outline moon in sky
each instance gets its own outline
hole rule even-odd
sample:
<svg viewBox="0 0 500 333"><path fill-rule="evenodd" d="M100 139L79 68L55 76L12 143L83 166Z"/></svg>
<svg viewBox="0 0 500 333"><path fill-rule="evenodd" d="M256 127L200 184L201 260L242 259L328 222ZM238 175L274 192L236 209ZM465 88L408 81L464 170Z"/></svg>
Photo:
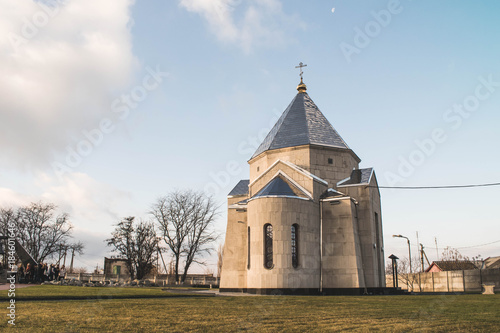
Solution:
<svg viewBox="0 0 500 333"><path fill-rule="evenodd" d="M331 12L332 10L332 14L333 12L334 14L335 8L332 8Z"/></svg>

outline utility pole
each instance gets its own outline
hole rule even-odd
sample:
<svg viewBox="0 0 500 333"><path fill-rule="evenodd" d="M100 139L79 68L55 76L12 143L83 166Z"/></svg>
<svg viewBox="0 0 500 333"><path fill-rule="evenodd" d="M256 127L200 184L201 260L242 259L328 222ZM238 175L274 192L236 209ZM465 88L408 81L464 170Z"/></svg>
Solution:
<svg viewBox="0 0 500 333"><path fill-rule="evenodd" d="M422 247L422 253L425 258L426 261L429 267L431 264L424 250L423 249L423 244Z"/></svg>
<svg viewBox="0 0 500 333"><path fill-rule="evenodd" d="M420 250L421 268L421 272L424 272L424 252L423 248L424 250L423 244L420 243Z"/></svg>
<svg viewBox="0 0 500 333"><path fill-rule="evenodd" d="M417 244L416 242L417 253L420 252L419 249L419 235L417 230L416 232ZM421 266L421 271L423 271L423 263Z"/></svg>
<svg viewBox="0 0 500 333"><path fill-rule="evenodd" d="M66 262L66 258L67 254L68 246L65 246L64 249L64 259L63 264L65 267Z"/></svg>
<svg viewBox="0 0 500 333"><path fill-rule="evenodd" d="M169 272L168 273L167 268L164 261L162 254L162 253L159 249L159 253L165 270L165 273L168 274Z"/></svg>
<svg viewBox="0 0 500 333"><path fill-rule="evenodd" d="M437 241L437 237L435 237L436 253L436 261L439 261L438 244Z"/></svg>

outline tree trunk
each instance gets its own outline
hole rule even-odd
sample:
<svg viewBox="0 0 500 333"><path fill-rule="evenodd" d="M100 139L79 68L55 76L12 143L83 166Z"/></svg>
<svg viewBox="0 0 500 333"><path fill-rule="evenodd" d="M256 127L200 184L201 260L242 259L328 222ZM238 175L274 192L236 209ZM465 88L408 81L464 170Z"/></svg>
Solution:
<svg viewBox="0 0 500 333"><path fill-rule="evenodd" d="M175 267L175 278L176 284L179 280L179 263L180 259L179 256L176 256Z"/></svg>
<svg viewBox="0 0 500 333"><path fill-rule="evenodd" d="M186 264L184 268L184 271L182 277L182 282L184 282L187 276L188 270L190 266L191 263L186 262Z"/></svg>

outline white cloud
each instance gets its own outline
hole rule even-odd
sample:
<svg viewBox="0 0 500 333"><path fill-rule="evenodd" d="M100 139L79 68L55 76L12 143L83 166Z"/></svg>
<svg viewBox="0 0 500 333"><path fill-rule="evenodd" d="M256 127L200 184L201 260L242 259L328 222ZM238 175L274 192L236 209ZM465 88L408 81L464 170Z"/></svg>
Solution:
<svg viewBox="0 0 500 333"><path fill-rule="evenodd" d="M58 211L68 213L76 227L92 231L110 231L112 225L122 218L124 214L131 213L130 208L132 204L132 195L128 192L116 188L112 186L98 181L84 173L67 173L60 179L46 173L38 173L31 181L32 185L29 195L17 192L8 188L0 188L0 207L14 207L38 201L53 203L58 206Z"/></svg>
<svg viewBox="0 0 500 333"><path fill-rule="evenodd" d="M20 193L8 188L0 188L0 207L4 208L11 207L17 207L34 202L54 203L57 207L57 214L64 212L69 213L69 220L74 228L72 235L76 241L82 241L85 245L85 254L78 260L87 263L90 268L97 262L102 265L103 256L111 250L106 247L104 240L110 236L115 224L125 216L134 215L140 218L144 215L142 211L138 212L133 211L134 204L132 194L96 180L83 173L68 173L61 180L49 174L39 173L30 182L34 185L30 190L31 195ZM82 263L76 266L83 266Z"/></svg>
<svg viewBox="0 0 500 333"><path fill-rule="evenodd" d="M295 31L298 27L303 28L304 24L295 17L288 15L283 12L282 6L280 0L250 0L246 1L238 0L180 0L180 6L191 12L197 13L204 17L208 23L211 30L217 37L220 41L235 44L242 48L246 52L250 52L255 46L280 46L288 44L294 38L288 33Z"/></svg>
<svg viewBox="0 0 500 333"><path fill-rule="evenodd" d="M15 1L0 0L0 90L2 94L0 101L0 148L2 152L0 165L19 168L44 167L49 165L52 154L62 151L70 142L71 137L79 134L81 130L92 127L109 112L111 102L130 82L137 62L131 51L130 14L131 0L100 1L96 0L48 1L19 0ZM44 3L51 4L48 8Z"/></svg>
<svg viewBox="0 0 500 333"><path fill-rule="evenodd" d="M56 203L60 209L68 213L81 223L80 228L90 230L104 230L109 229L111 225L116 223L121 217L122 210L130 201L131 197L129 193L115 188L107 184L99 182L84 173L72 173L66 175L61 182L46 174L39 175L37 181L37 186L45 190L41 197L43 201Z"/></svg>
<svg viewBox="0 0 500 333"><path fill-rule="evenodd" d="M15 192L14 190L7 188L0 188L0 208L18 207L29 203L38 201L36 197L32 196L25 195L21 193Z"/></svg>

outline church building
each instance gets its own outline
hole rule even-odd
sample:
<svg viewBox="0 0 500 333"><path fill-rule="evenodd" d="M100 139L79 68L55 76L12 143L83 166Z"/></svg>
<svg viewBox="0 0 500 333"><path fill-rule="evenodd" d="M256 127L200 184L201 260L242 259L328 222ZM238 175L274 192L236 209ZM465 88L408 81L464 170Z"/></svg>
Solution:
<svg viewBox="0 0 500 333"><path fill-rule="evenodd" d="M385 287L384 256L381 215L380 195L374 170L370 168L359 169L360 158L350 148L321 112L308 94L301 75L301 82L297 88L298 92L264 140L248 161L250 169L249 180L241 180L228 195L228 217L220 286L220 292L244 292L262 294L352 294L356 295L380 291Z"/></svg>

